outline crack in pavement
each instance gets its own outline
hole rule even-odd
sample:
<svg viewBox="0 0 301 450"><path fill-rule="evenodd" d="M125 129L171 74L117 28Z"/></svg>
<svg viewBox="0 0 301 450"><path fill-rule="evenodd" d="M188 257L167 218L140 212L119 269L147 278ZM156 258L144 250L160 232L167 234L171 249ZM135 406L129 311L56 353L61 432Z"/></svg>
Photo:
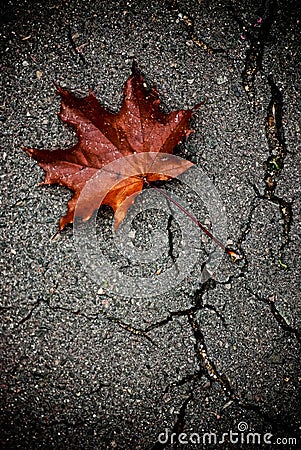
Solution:
<svg viewBox="0 0 301 450"><path fill-rule="evenodd" d="M267 297L269 298L263 297L262 297L257 293L253 291L247 286L246 287L246 288L256 299L265 304L268 305L272 314L282 329L285 331L295 335L296 339L300 342L301 342L301 335L300 331L296 328L292 327L281 314L278 310L275 303L275 296Z"/></svg>
<svg viewBox="0 0 301 450"><path fill-rule="evenodd" d="M157 346L157 344L148 336L146 331L145 330L140 328L134 327L126 323L125 323L119 319L104 315L104 316L109 322L117 324L119 327L127 331L136 336L142 336L145 338L154 345Z"/></svg>
<svg viewBox="0 0 301 450"><path fill-rule="evenodd" d="M292 206L293 202L289 202L275 194L278 179L284 166L284 161L288 153L283 126L283 97L279 89L271 76L267 77L271 92L271 99L268 105L265 130L269 151L269 156L265 163L265 173L264 177L265 189L263 195L253 183L253 188L258 199L270 201L274 204L278 205L283 225L284 242L280 245L278 263L282 268L288 268L282 261L286 247L290 241L290 231L293 218ZM251 229L249 225L247 232Z"/></svg>
<svg viewBox="0 0 301 450"><path fill-rule="evenodd" d="M71 26L69 22L67 22L67 34L68 40L70 44L73 51L72 53L78 56L80 61L83 65L86 65L86 60L84 56L81 51L80 47L77 46L75 41L74 36L72 33Z"/></svg>
<svg viewBox="0 0 301 450"><path fill-rule="evenodd" d="M147 333L152 330L160 327L165 325L170 322L176 317L188 317L188 315L199 311L202 309L208 309L216 313L222 322L225 328L227 328L227 325L225 319L222 315L216 308L214 305L207 304L203 304L203 298L204 293L209 291L210 289L214 289L216 285L216 280L209 279L195 292L194 297L195 304L188 308L181 310L171 311L168 316L158 322L153 323L143 330Z"/></svg>
<svg viewBox="0 0 301 450"><path fill-rule="evenodd" d="M224 392L228 400L221 409L221 412L232 405L236 407L254 412L259 417L271 425L273 431L279 430L280 425L283 430L291 433L295 431L294 427L289 424L282 418L277 418L266 413L257 405L250 402L241 397L231 385L229 379L224 375L219 373L214 363L209 357L204 335L195 317L195 312L191 311L185 313L191 326L195 339L195 351L200 363L200 370L195 373L187 375L177 382L172 384L168 385L164 392L165 395L173 387L193 383L205 375L209 383L208 388L214 382L218 383ZM152 448L152 450L162 450L166 448L165 445L173 442L173 437L176 445L178 441L178 437L183 431L185 424L185 420L187 405L193 398L193 386L190 393L183 402L177 419L169 436L168 442L164 444L157 442ZM179 314L174 314L168 318L170 319Z"/></svg>
<svg viewBox="0 0 301 450"><path fill-rule="evenodd" d="M259 204L256 204L257 200L257 199L256 195L251 202L250 207L250 209L244 227L240 229L241 235L239 239L238 238L237 244L240 254L241 252L243 264L242 265L241 270L238 276L234 276L231 278L236 278L243 277L246 271L247 272L248 271L249 263L246 253L243 248L243 243L247 238L248 233L251 231L252 226L252 219L254 212Z"/></svg>
<svg viewBox="0 0 301 450"><path fill-rule="evenodd" d="M284 165L284 161L288 151L285 140L285 136L283 126L283 97L278 87L270 75L267 77L271 92L271 99L268 107L266 125L265 129L270 155L266 162L266 173L264 178L265 186L265 190L263 198L268 200L278 205L283 222L283 230L285 241L281 244L280 251L280 261L282 260L284 251L290 240L290 229L293 218L292 213L292 204L274 194L277 186L277 181Z"/></svg>
<svg viewBox="0 0 301 450"><path fill-rule="evenodd" d="M202 309L207 309L214 312L221 321L225 329L229 328L225 318L222 314L215 306L216 305L204 304L203 305Z"/></svg>
<svg viewBox="0 0 301 450"><path fill-rule="evenodd" d="M205 371L201 368L196 372L195 373L186 375L179 380L175 382L173 382L167 385L164 391L164 395L165 395L170 392L173 388L183 386L188 383L197 381L198 380L203 376L205 375ZM205 387L207 387L210 385L208 384L209 385Z"/></svg>
<svg viewBox="0 0 301 450"><path fill-rule="evenodd" d="M101 318L106 320L117 325L124 330L125 330L136 336L142 336L154 345L156 346L156 343L147 335L147 331L130 325L117 318L109 316L104 313L97 313L93 315L89 315L84 313L79 309L77 310L73 310L66 307L60 306L56 306L50 305L50 300L38 299L30 310L20 321L15 324L16 329L27 321L31 319L34 312L42 303L46 304L49 309L55 312L58 311L63 311L76 316L84 318L91 322L95 322Z"/></svg>
<svg viewBox="0 0 301 450"><path fill-rule="evenodd" d="M15 324L15 328L17 328L22 325L27 321L30 320L35 310L38 309L43 301L44 300L38 299L34 304L33 306L25 316L19 321Z"/></svg>
<svg viewBox="0 0 301 450"><path fill-rule="evenodd" d="M277 180L283 168L287 150L283 125L283 97L281 92L271 75L266 75L262 63L265 45L269 37L271 28L276 18L275 13L277 2L274 0L269 0L264 3L264 11L262 15L267 17L261 17L252 27L247 27L239 17L236 12L232 0L229 4L229 8L238 24L250 43L250 47L246 52L245 67L242 73L243 86L254 110L256 105L255 86L255 79L258 72L262 73L266 79L270 89L271 97L267 110L267 114L265 126L265 132L269 150L269 156L265 164L266 168L266 172L264 176L265 190L263 196L256 189L258 198L268 200L278 205L283 222L284 236L285 242L281 245L278 263L284 267L282 260L285 247L289 242L289 234L292 221L292 203L285 200L277 196L275 192L277 185Z"/></svg>
<svg viewBox="0 0 301 450"><path fill-rule="evenodd" d="M201 366L207 371L207 377L210 382L217 382L224 392L226 396L230 399L224 407L224 409L232 404L232 403L245 410L251 410L271 425L274 431L275 430L279 429L279 426L288 431L294 431L294 427L289 424L282 418L278 418L271 416L263 411L260 407L246 400L237 393L230 383L227 377L223 374L221 375L218 371L214 363L209 358L204 335L200 327L193 314L187 315L193 330L196 342L195 349L201 363Z"/></svg>
<svg viewBox="0 0 301 450"><path fill-rule="evenodd" d="M191 390L189 394L184 400L177 415L177 418L174 424L171 432L168 438L167 442L163 443L157 441L153 447L152 446L151 450L162 450L166 449L166 445L174 444L173 447L175 450L178 446L178 439L177 439L179 435L183 432L185 425L185 420L186 410L189 403L193 398L193 390ZM176 438L176 440L174 443L174 438Z"/></svg>
<svg viewBox="0 0 301 450"><path fill-rule="evenodd" d="M169 8L173 13L177 14L178 20L184 24L186 28L189 38L195 45L205 51L209 54L222 54L226 55L226 50L222 48L214 48L209 44L199 37L196 36L194 26L194 19L189 15L180 11L178 3L178 0L171 0L169 3Z"/></svg>
<svg viewBox="0 0 301 450"><path fill-rule="evenodd" d="M255 80L257 73L263 71L262 64L263 55L266 41L269 37L270 31L275 19L274 13L276 6L276 0L268 0L264 2L264 10L261 15L256 24L250 25L246 25L242 19L237 14L235 9L233 0L228 3L229 9L240 28L242 33L244 33L246 38L250 45L249 49L246 52L245 66L242 75L242 80L245 91L254 110L256 103Z"/></svg>
<svg viewBox="0 0 301 450"><path fill-rule="evenodd" d="M207 348L204 335L195 317L195 313L188 313L187 317L195 338L195 351L197 356L201 363L201 367L204 369L208 379L211 382L217 382L222 388L227 396L233 399L238 398L230 384L229 380L219 374L215 365L210 359L208 355Z"/></svg>
<svg viewBox="0 0 301 450"><path fill-rule="evenodd" d="M268 423L269 423L274 431L278 430L280 426L286 431L291 432L295 431L293 427L282 418L271 416L263 411L259 406L248 401L241 397L232 386L226 375L220 374L214 362L209 357L204 335L195 317L196 312L209 306L203 303L203 295L210 290L214 290L216 283L209 279L195 294L195 305L185 310L172 312L168 317L157 323L150 325L146 330L146 332L157 327L162 326L171 321L175 317L186 316L193 332L195 340L195 352L200 364L200 368L198 372L193 374L187 375L178 382L172 385L167 386L165 393L173 386L178 386L193 382L197 379L201 379L202 375L206 377L210 384L214 382L218 383L229 400L227 402L221 410L225 409L232 404L243 409L252 411ZM298 332L291 327L287 323L276 308L275 304L270 300L265 300L269 305L273 315L282 328L293 333L298 337ZM187 403L183 402L183 416L180 423L184 423ZM151 450L164 449L158 441ZM174 427L173 432L178 437L177 433ZM246 229L251 225L249 220ZM210 311L215 309L209 307ZM257 297L258 294L252 294Z"/></svg>
<svg viewBox="0 0 301 450"><path fill-rule="evenodd" d="M210 279L194 294L195 303L192 307L182 311L177 311L171 312L169 316L157 323L151 325L145 330L139 329L126 324L119 319L104 316L100 316L114 323L133 334L145 337L152 342L147 333L153 329L166 324L171 321L175 317L186 316L193 332L195 339L195 352L197 357L200 362L200 368L198 372L186 376L173 385L180 386L186 384L190 385L198 379L205 376L209 383L209 388L213 382L218 383L229 400L224 406L222 410L233 404L245 410L251 410L277 430L281 422L282 428L290 432L294 431L293 427L279 419L270 416L262 411L260 407L245 400L239 395L231 385L227 377L219 373L214 363L209 357L204 335L194 315L202 309L207 308L216 312L214 307L203 303L203 295L210 290L214 290L217 283ZM39 299L25 317L18 322L17 326L19 326L31 318L35 310L39 307L42 302L46 303L49 308L53 310L61 310L79 316L83 317L90 321L95 321L99 319L100 314L96 314L92 316L83 313L79 310L70 310L69 308L58 306L51 306L48 301ZM169 438L179 436L183 430L185 425L185 418L187 407L193 396L193 387L190 392L183 402ZM256 293L252 293L255 297L269 305L274 316L280 325L287 331L293 332L297 338L300 337L293 328L288 325L277 310L272 300L262 299ZM47 424L51 426L62 423L68 426L75 426L64 421L55 421ZM159 450L164 448L158 441L152 448L152 450ZM170 384L165 390L165 395L172 387Z"/></svg>
<svg viewBox="0 0 301 450"><path fill-rule="evenodd" d="M224 282L216 281L216 283L221 285L226 284L235 279L244 278L248 270L248 265L249 265L247 257L242 245L251 229L252 215L259 205L255 202L266 197L261 196L256 186L253 186L257 194L254 198L251 206L245 226L241 232L241 236L237 244L239 251L243 257L243 264L238 275L234 275L230 276L228 280ZM258 300L268 305L273 316L277 322L283 330L295 335L300 343L301 335L299 330L289 325L286 320L278 310L275 304L274 300L261 297L260 295L249 288L249 285L244 287ZM288 241L286 241L281 248L283 248Z"/></svg>
<svg viewBox="0 0 301 450"><path fill-rule="evenodd" d="M172 215L169 215L168 220L167 226L168 240L169 247L168 254L168 258L169 256L175 265L176 265L176 257L174 254L173 232L172 227L173 223L173 219ZM170 205L169 206L170 208Z"/></svg>

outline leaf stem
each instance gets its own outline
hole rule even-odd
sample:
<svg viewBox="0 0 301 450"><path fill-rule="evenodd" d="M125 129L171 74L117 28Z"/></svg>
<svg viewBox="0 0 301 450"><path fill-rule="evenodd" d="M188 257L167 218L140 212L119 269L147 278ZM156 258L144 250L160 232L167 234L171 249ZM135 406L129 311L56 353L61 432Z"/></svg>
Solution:
<svg viewBox="0 0 301 450"><path fill-rule="evenodd" d="M158 191L166 198L174 204L192 220L204 233L208 236L226 253L230 256L233 262L235 262L240 259L242 259L242 258L239 254L227 247L218 239L200 222L188 211L178 202L168 195L168 194L158 187L156 185L152 184L145 180L146 184L152 187Z"/></svg>

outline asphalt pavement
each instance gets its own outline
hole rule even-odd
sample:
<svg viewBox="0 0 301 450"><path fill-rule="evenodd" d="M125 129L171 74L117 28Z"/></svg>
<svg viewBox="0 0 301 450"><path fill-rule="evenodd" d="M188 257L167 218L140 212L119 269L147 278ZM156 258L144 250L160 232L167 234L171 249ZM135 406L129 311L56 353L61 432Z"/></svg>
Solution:
<svg viewBox="0 0 301 450"><path fill-rule="evenodd" d="M43 450L137 449L201 449L300 448L300 162L300 8L297 1L147 1L7 1L1 5L1 99L0 103L1 217L1 404L0 444L2 449ZM118 287L109 279L99 285L91 277L79 257L72 226L57 235L59 218L65 214L70 192L59 186L38 186L44 177L43 170L21 150L22 146L53 149L66 148L76 142L75 132L59 120L60 100L53 81L81 97L91 88L103 106L118 113L134 59L148 86L156 85L165 113L203 103L193 114L191 125L195 131L174 150L177 156L192 161L205 177L207 184L200 197L172 181L166 188L188 205L199 220L213 227L212 214L217 211L216 228L226 217L227 225L219 232L240 256L238 262L219 252L218 266L203 265L214 243L197 228L198 245L187 257L200 257L184 279L175 275L157 295L119 294ZM125 273L133 279L146 279L149 284L166 275L181 253L181 220L176 220L163 201L137 214L129 234L138 253L164 244L163 253L139 271L139 258ZM112 245L112 210L103 207L98 218L102 250L114 266L119 250Z"/></svg>

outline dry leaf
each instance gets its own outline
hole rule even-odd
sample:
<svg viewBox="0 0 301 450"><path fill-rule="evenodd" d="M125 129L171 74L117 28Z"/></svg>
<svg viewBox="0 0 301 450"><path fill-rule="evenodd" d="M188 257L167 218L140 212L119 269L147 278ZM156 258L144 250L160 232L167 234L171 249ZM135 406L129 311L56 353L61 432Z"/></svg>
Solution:
<svg viewBox="0 0 301 450"><path fill-rule="evenodd" d="M84 98L78 98L71 93L57 85L58 91L62 98L61 112L58 117L75 128L79 141L72 147L68 149L45 150L29 148L23 148L29 156L35 159L46 172L46 176L43 184L59 184L72 190L74 194L68 203L68 213L60 219L60 230L64 229L67 224L73 223L76 204L83 187L101 168L115 160L138 153L157 152L172 154L175 146L191 131L188 126L193 110L177 110L167 114L163 113L159 108L160 102L156 88L147 90L142 76L133 64L132 74L127 81L124 90L124 98L120 112L116 114L108 111L100 105L92 91ZM115 214L115 226L117 227L124 217L128 208L132 202L128 202L117 217L116 212L120 205L132 194L137 195L142 189L145 181L167 180L171 176L153 173L145 173L146 167L141 167L141 175L131 176L116 186L105 197L101 204L111 205ZM80 212L80 217L86 221L100 205L92 199L98 197L96 193L91 192L89 198ZM181 174L192 165L189 161L183 161L174 168L174 176ZM118 172L115 179L118 180Z"/></svg>

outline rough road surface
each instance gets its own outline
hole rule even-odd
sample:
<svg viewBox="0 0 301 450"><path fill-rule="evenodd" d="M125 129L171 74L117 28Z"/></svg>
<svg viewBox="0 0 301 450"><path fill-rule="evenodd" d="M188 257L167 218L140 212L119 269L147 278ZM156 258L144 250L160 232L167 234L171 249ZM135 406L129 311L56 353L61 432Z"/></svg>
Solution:
<svg viewBox="0 0 301 450"><path fill-rule="evenodd" d="M153 1L8 1L1 6L2 80L0 112L1 206L1 420L0 443L4 449L75 449L226 449L273 448L300 448L300 398L298 387L300 328L300 162L300 13L297 1L213 1L209 0ZM44 177L42 169L21 150L22 145L43 148L69 147L75 140L74 132L57 118L60 102L53 80L82 97L91 88L101 103L116 112L121 104L123 86L130 73L134 58L149 85L156 85L165 111L192 107L199 102L205 102L195 113L192 123L195 132L177 148L177 155L190 160L200 167L215 186L225 207L228 221L227 240L243 257L235 264L225 255L214 276L203 283L195 277L161 295L148 298L124 298L111 294L91 280L82 266L74 246L72 227L54 238L60 217L65 213L70 192L58 186L38 186ZM170 219L163 226L172 259L178 227ZM137 225L144 246L152 243L151 234L144 234L147 217ZM153 212L149 226L151 231L156 219L165 222L159 213ZM104 223L112 218L109 210L104 210Z"/></svg>

